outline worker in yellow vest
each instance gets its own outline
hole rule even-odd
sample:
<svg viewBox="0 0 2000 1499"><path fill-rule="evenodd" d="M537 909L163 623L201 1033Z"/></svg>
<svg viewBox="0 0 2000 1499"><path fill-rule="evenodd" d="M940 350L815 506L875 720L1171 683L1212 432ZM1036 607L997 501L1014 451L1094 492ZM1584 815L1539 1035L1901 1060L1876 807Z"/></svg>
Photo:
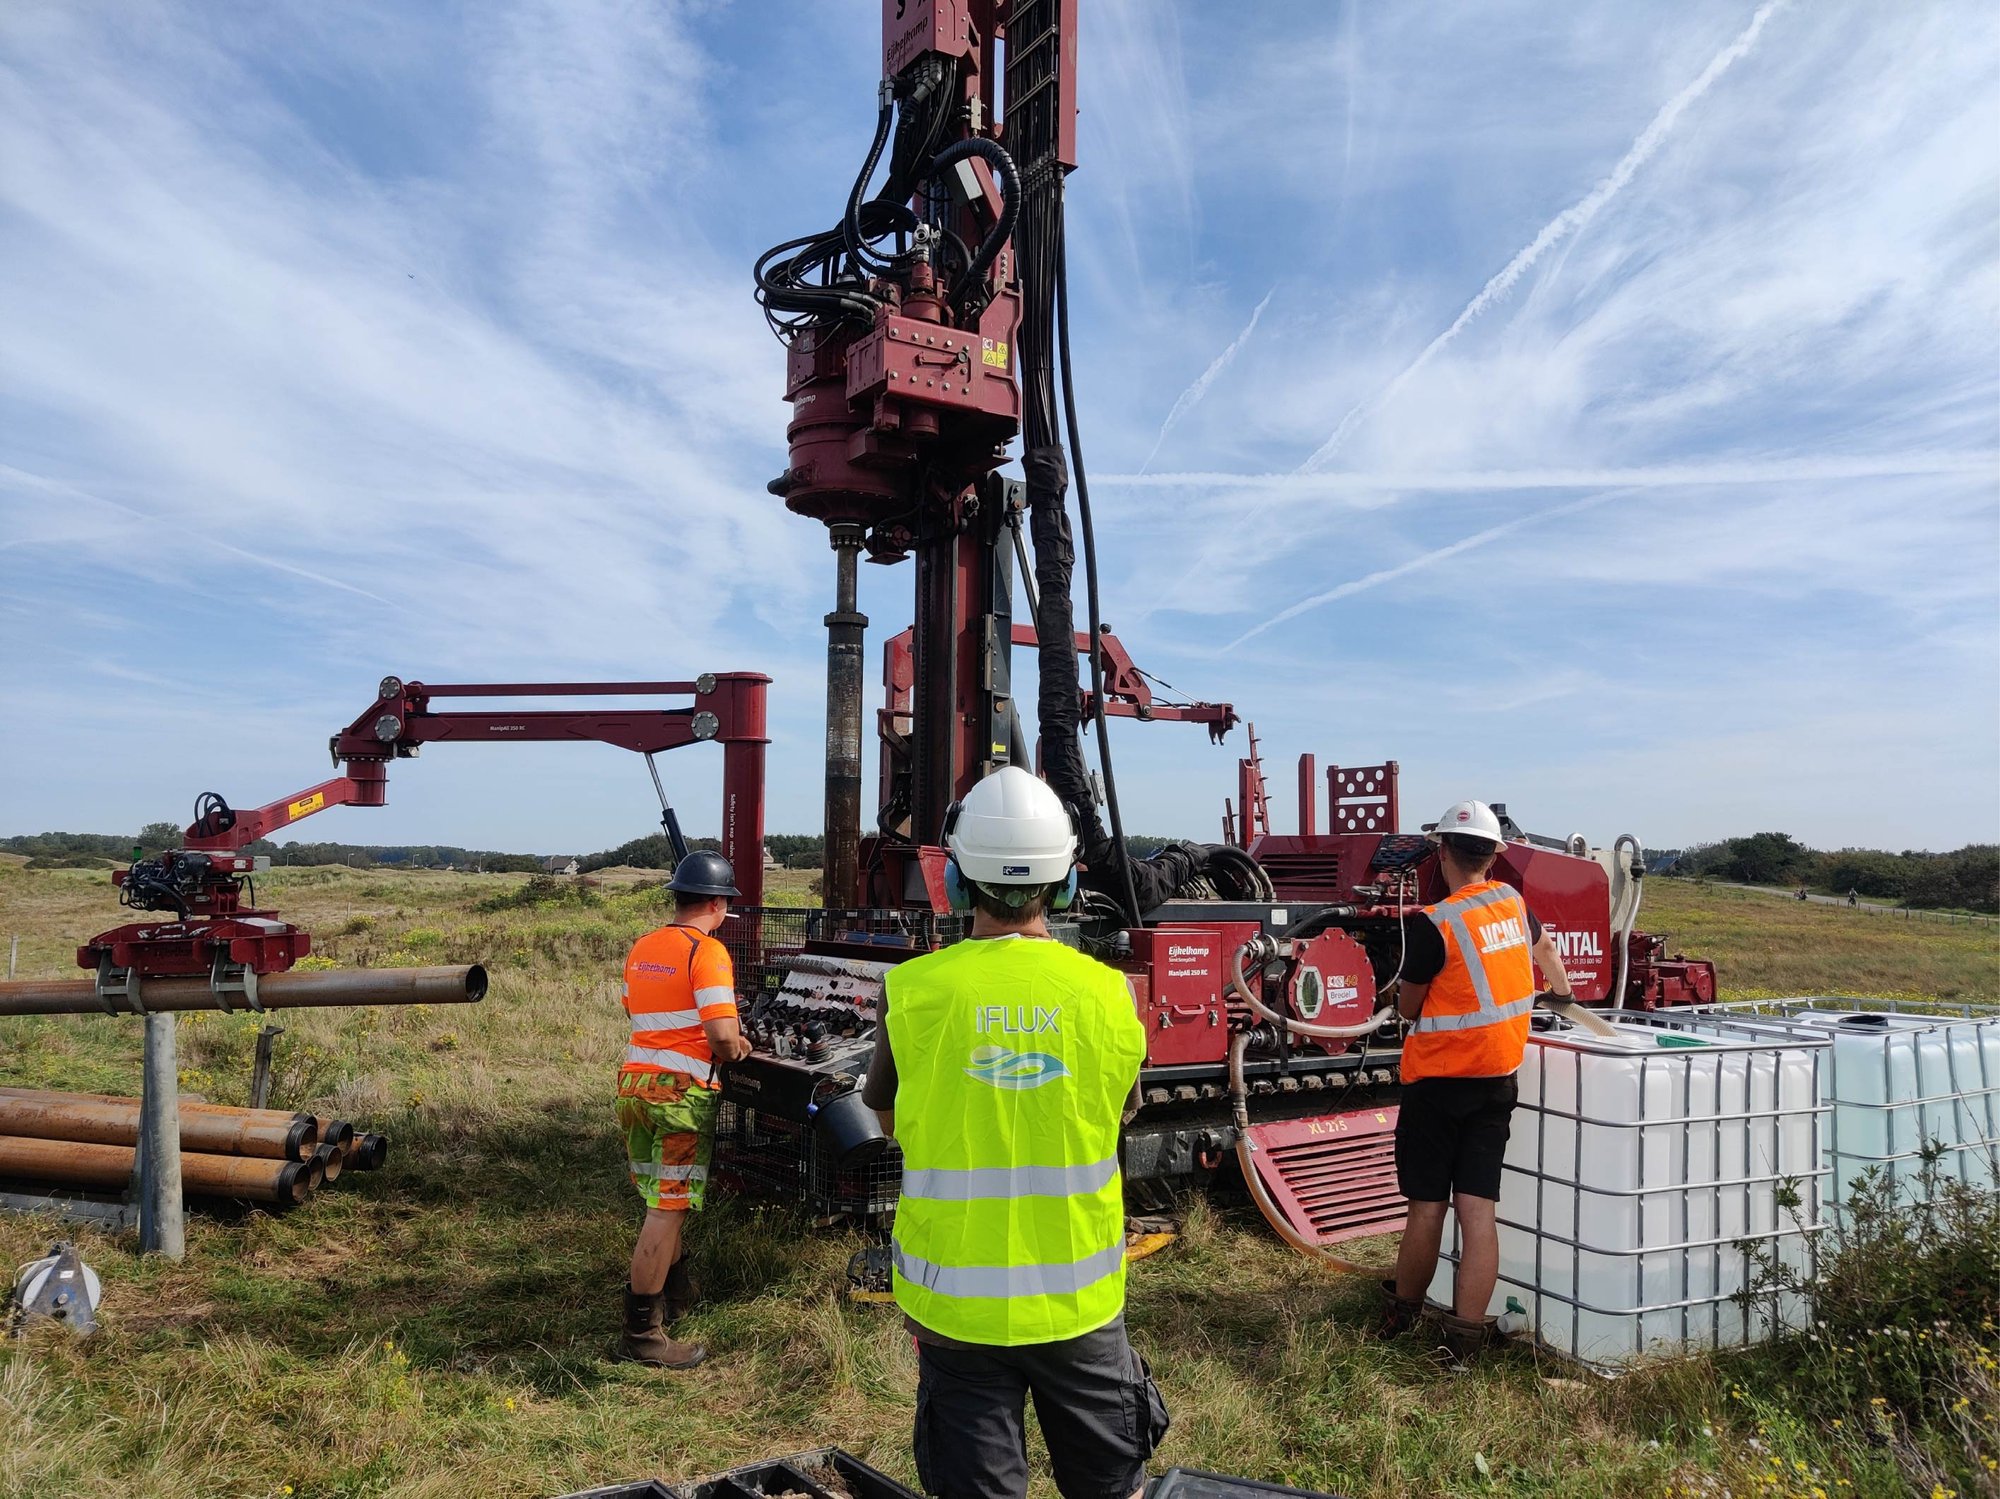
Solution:
<svg viewBox="0 0 2000 1499"><path fill-rule="evenodd" d="M1067 1499L1125 1499L1144 1488L1146 1462L1169 1423L1164 1403L1124 1330L1124 1210L1118 1152L1121 1123L1133 1103L1146 1040L1123 975L1051 939L1045 913L1066 908L1076 889L1074 825L1047 785L1019 767L1004 767L977 784L946 816L947 884L955 906L973 912L969 939L891 969L863 1097L902 1146L903 1174L893 1241L893 1291L918 1344L920 1374L914 1434L915 1466L928 1493L948 1499L1002 1499L1028 1492L1024 1401L1032 1393L1059 1492Z"/></svg>
<svg viewBox="0 0 2000 1499"><path fill-rule="evenodd" d="M1393 1336L1417 1324L1437 1264L1447 1208L1456 1210L1462 1242L1452 1311L1443 1317L1444 1353L1460 1369L1494 1338L1488 1311L1498 1275L1497 1209L1510 1124L1536 991L1537 964L1557 997L1571 998L1570 983L1554 944L1513 887L1487 876L1505 841L1496 814L1483 802L1467 801L1449 808L1430 832L1447 897L1405 923L1406 942L1398 997L1399 1013L1412 1025L1401 1055L1402 1092L1395 1141L1399 1188L1410 1203L1393 1282L1385 1284L1384 1334Z"/></svg>
<svg viewBox="0 0 2000 1499"><path fill-rule="evenodd" d="M740 1032L730 953L713 934L727 916L729 901L738 895L731 864L718 853L694 850L678 861L669 884L675 903L675 922L639 937L626 961L623 998L631 1035L617 1085L616 1118L625 1142L628 1171L647 1210L631 1260L619 1351L621 1359L666 1368L691 1368L706 1357L702 1345L669 1337L664 1326L689 1310L696 1292L681 1255L686 1216L703 1205L718 1106L718 1066L748 1056L751 1044Z"/></svg>

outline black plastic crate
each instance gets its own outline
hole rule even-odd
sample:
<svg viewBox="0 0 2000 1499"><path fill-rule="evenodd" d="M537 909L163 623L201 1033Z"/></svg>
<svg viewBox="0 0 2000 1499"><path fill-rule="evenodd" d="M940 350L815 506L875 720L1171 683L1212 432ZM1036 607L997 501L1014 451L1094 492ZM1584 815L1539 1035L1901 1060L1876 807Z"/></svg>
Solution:
<svg viewBox="0 0 2000 1499"><path fill-rule="evenodd" d="M853 1499L923 1499L920 1495L839 1448L823 1448L733 1469L703 1482L684 1485L680 1491L684 1499L752 1499L781 1494L804 1494L813 1499L838 1499L838 1492L814 1475L830 1474Z"/></svg>
<svg viewBox="0 0 2000 1499"><path fill-rule="evenodd" d="M656 1479L591 1489L564 1496L560 1499L762 1499L776 1495L804 1495L811 1499L840 1499L840 1490L853 1499L923 1499L920 1495L843 1450L829 1446L738 1467L708 1479L670 1486ZM839 1483L839 1491L822 1481L827 1474Z"/></svg>
<svg viewBox="0 0 2000 1499"><path fill-rule="evenodd" d="M1173 1468L1156 1480L1147 1491L1148 1499L1237 1499L1241 1496L1298 1496L1302 1499L1342 1499L1337 1496L1253 1480L1179 1468Z"/></svg>

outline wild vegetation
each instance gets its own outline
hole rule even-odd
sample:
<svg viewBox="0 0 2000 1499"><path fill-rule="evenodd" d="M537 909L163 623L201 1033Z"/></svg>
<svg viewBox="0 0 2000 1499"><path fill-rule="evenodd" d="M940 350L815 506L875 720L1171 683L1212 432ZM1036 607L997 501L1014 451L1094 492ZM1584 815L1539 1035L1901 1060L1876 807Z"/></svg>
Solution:
<svg viewBox="0 0 2000 1499"><path fill-rule="evenodd" d="M665 910L650 877L565 880L324 868L274 870L259 893L316 933L314 963L354 966L480 959L493 971L482 1006L286 1013L275 1102L336 1113L392 1134L389 1164L287 1213L196 1214L184 1263L139 1260L129 1240L84 1232L85 1255L105 1276L104 1332L82 1347L50 1333L0 1349L0 1495L260 1499L379 1495L545 1495L642 1475L689 1477L758 1457L834 1441L907 1480L914 1355L893 1311L844 1299L844 1265L862 1237L740 1202L720 1201L695 1232L708 1301L692 1322L713 1357L690 1375L664 1376L609 1362L617 1293L637 1216L605 1101L622 1042L617 971L627 945ZM1993 1235L1918 1224L1841 1269L1820 1342L1663 1364L1612 1382L1516 1351L1465 1377L1440 1373L1417 1345L1372 1343L1373 1284L1329 1274L1285 1251L1237 1198L1191 1201L1180 1240L1132 1268L1130 1324L1174 1408L1175 1424L1158 1459L1355 1495L2000 1494L1991 1300L1938 1305L1931 1292L2000 1285ZM1726 995L1831 992L2000 1000L2000 929L1905 922L1673 881L1651 882L1644 924L1721 964ZM0 1020L0 1082L136 1092L139 1028L127 1019ZM75 944L119 915L103 873L0 868L0 939L19 931L23 974L71 974ZM184 1086L223 1102L244 1099L254 1021L205 1015L181 1023ZM53 1224L0 1216L0 1257L15 1265L45 1251ZM801 898L807 876L780 874L776 900ZM1925 1344L1949 1334L1949 1382ZM1389 1243L1352 1246L1362 1260L1386 1261Z"/></svg>

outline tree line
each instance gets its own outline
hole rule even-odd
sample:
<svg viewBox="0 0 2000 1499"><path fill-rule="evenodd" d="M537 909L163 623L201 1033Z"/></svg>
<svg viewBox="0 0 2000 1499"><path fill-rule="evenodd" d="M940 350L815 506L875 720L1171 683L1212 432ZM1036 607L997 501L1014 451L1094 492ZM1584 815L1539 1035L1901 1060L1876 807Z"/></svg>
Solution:
<svg viewBox="0 0 2000 1499"><path fill-rule="evenodd" d="M1783 832L1767 832L1696 845L1680 852L1670 867L1670 873L1755 885L1797 887L1843 896L1851 891L1863 898L1922 908L2000 912L2000 844L1974 844L1946 853L1910 850L1899 852L1849 847L1830 851L1815 850Z"/></svg>

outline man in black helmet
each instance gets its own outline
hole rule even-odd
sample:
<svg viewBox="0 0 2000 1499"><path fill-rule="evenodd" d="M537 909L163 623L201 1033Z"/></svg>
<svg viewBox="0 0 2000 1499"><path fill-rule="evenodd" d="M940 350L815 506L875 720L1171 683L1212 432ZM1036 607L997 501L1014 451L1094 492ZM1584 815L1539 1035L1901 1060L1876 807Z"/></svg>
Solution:
<svg viewBox="0 0 2000 1499"><path fill-rule="evenodd" d="M731 958L713 934L727 915L729 900L739 894L729 862L719 854L698 850L680 860L668 885L675 898L675 922L640 937L626 960L623 1002L632 1030L618 1082L617 1119L626 1140L628 1169L647 1210L632 1259L619 1356L658 1367L690 1368L704 1359L704 1347L668 1337L663 1325L689 1310L695 1292L680 1257L686 1214L701 1207L713 1144L720 1063L741 1060L752 1049L739 1030Z"/></svg>

